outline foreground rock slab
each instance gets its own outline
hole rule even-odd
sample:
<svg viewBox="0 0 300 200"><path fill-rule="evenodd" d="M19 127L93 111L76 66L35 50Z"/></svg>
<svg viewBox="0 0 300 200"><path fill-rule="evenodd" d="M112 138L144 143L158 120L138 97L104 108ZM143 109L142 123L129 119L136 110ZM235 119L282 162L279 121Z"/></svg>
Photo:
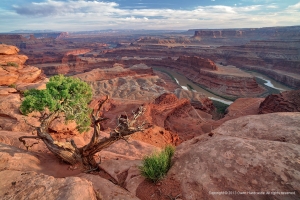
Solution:
<svg viewBox="0 0 300 200"><path fill-rule="evenodd" d="M299 199L300 195L300 139L300 123L300 113L275 113L266 115L239 117L241 118L228 121L208 135L203 135L182 143L177 147L173 166L169 172L168 176L174 176L181 184L184 199L260 199L264 198L273 199ZM233 192L232 194L221 193L222 191ZM253 192L261 192L260 196ZM267 192L274 193L268 195ZM281 192L276 195L275 192Z"/></svg>
<svg viewBox="0 0 300 200"><path fill-rule="evenodd" d="M76 177L58 178L54 178L54 177L36 173L37 172L26 172L9 170L5 170L0 172L1 183L0 184L0 196L2 200L17 199L23 200L28 199L51 200L71 200L75 199L88 200L97 200L96 195L94 191L92 183L84 179Z"/></svg>

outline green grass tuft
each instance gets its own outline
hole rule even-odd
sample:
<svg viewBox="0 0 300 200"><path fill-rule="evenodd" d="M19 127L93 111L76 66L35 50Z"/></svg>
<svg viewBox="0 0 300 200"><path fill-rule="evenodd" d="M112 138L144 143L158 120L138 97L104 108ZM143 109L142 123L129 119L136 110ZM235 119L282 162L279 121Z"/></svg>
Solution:
<svg viewBox="0 0 300 200"><path fill-rule="evenodd" d="M17 63L13 62L7 62L7 66L19 67L19 65Z"/></svg>
<svg viewBox="0 0 300 200"><path fill-rule="evenodd" d="M8 86L11 88L15 88L16 90L16 84L15 83Z"/></svg>
<svg viewBox="0 0 300 200"><path fill-rule="evenodd" d="M142 175L148 179L154 182L156 182L164 177L170 168L171 166L171 159L174 154L175 150L176 149L172 146L168 146L164 148L164 150L159 153L155 153L149 156L144 157L143 160L143 165L139 168L141 172Z"/></svg>

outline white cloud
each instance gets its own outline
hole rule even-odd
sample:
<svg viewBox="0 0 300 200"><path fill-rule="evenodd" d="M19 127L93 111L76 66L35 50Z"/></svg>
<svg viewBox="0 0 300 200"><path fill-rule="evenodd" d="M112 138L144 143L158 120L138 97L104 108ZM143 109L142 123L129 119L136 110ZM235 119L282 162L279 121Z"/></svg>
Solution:
<svg viewBox="0 0 300 200"><path fill-rule="evenodd" d="M223 5L207 6L201 6L197 7L192 10L174 9L130 9L120 8L118 4L113 2L88 1L84 0L70 0L66 2L55 0L47 0L40 3L33 3L26 5L14 5L15 13L4 11L0 13L0 30L8 31L16 29L44 29L40 26L44 26L47 29L73 31L78 30L91 30L111 28L119 29L123 28L160 29L179 29L202 28L225 28L254 27L288 25L300 24L300 13L295 11L300 8L300 3L288 7L279 11L274 11L276 4L244 6L237 5L232 7ZM3 24L1 19L6 19Z"/></svg>
<svg viewBox="0 0 300 200"><path fill-rule="evenodd" d="M287 9L290 10L300 10L300 2L297 3L297 4L289 6L288 7Z"/></svg>

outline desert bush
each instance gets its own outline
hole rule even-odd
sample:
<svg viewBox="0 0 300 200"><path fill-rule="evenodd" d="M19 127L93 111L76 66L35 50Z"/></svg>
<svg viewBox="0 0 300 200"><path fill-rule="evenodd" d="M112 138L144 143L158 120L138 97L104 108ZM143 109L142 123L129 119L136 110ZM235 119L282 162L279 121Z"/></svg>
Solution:
<svg viewBox="0 0 300 200"><path fill-rule="evenodd" d="M9 66L18 67L19 65L17 63L13 62L7 62L7 66Z"/></svg>
<svg viewBox="0 0 300 200"><path fill-rule="evenodd" d="M159 153L153 153L152 155L144 157L142 162L143 164L140 168L141 174L148 179L154 182L156 182L164 177L170 168L171 166L171 159L174 154L175 150L176 149L172 146L167 146Z"/></svg>
<svg viewBox="0 0 300 200"><path fill-rule="evenodd" d="M8 86L11 88L16 88L16 84L15 83Z"/></svg>
<svg viewBox="0 0 300 200"><path fill-rule="evenodd" d="M92 98L92 90L90 86L86 83L77 78L67 77L62 76L64 75L57 75L50 78L50 81L46 85L46 89L44 90L30 89L32 90L25 91L24 96L25 98L21 105L20 109L22 113L26 115L34 111L44 111L46 107L50 112L64 112L67 121L74 120L77 124L77 129L81 132L88 131L91 123L90 116L91 110L88 105Z"/></svg>

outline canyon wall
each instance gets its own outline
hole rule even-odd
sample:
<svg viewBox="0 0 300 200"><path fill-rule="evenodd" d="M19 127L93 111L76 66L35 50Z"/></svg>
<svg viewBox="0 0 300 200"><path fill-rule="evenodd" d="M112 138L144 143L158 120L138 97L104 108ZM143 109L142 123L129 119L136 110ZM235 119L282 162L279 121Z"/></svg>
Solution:
<svg viewBox="0 0 300 200"><path fill-rule="evenodd" d="M240 68L252 71L256 71L260 73L264 74L269 77L281 83L296 89L299 89L300 87L300 77L295 74L286 74L284 71L274 70L269 69L261 67L253 66L240 66Z"/></svg>
<svg viewBox="0 0 300 200"><path fill-rule="evenodd" d="M275 38L279 38L300 37L300 26L292 26L290 27L277 27L255 28L233 29L193 29L188 31L188 33L190 33L194 32L194 38L197 37L205 38L206 37L215 38L236 37L244 37L249 39L268 38L272 37Z"/></svg>
<svg viewBox="0 0 300 200"><path fill-rule="evenodd" d="M264 114L278 112L300 112L300 90L295 90L293 91L288 91L277 94L270 95L260 104L259 111L260 114Z"/></svg>
<svg viewBox="0 0 300 200"><path fill-rule="evenodd" d="M76 62L72 63L58 64L60 65L43 67L43 71L48 75L53 75L58 73L69 74L74 74L91 70L97 68L109 68L113 67L114 63L119 63L127 67L137 64L144 63L149 66L166 67L176 71L181 74L183 74L192 81L213 92L226 98L233 99L239 97L253 97L261 95L265 92L256 82L253 76L248 75L240 70L233 68L229 69L229 75L225 68L219 69L212 60L194 56L181 56L175 60L171 58L161 59L144 59L140 60L136 59L124 59L120 60L114 59L103 59L102 62L93 63L78 57L76 58ZM117 55L121 54L117 51L113 51Z"/></svg>

